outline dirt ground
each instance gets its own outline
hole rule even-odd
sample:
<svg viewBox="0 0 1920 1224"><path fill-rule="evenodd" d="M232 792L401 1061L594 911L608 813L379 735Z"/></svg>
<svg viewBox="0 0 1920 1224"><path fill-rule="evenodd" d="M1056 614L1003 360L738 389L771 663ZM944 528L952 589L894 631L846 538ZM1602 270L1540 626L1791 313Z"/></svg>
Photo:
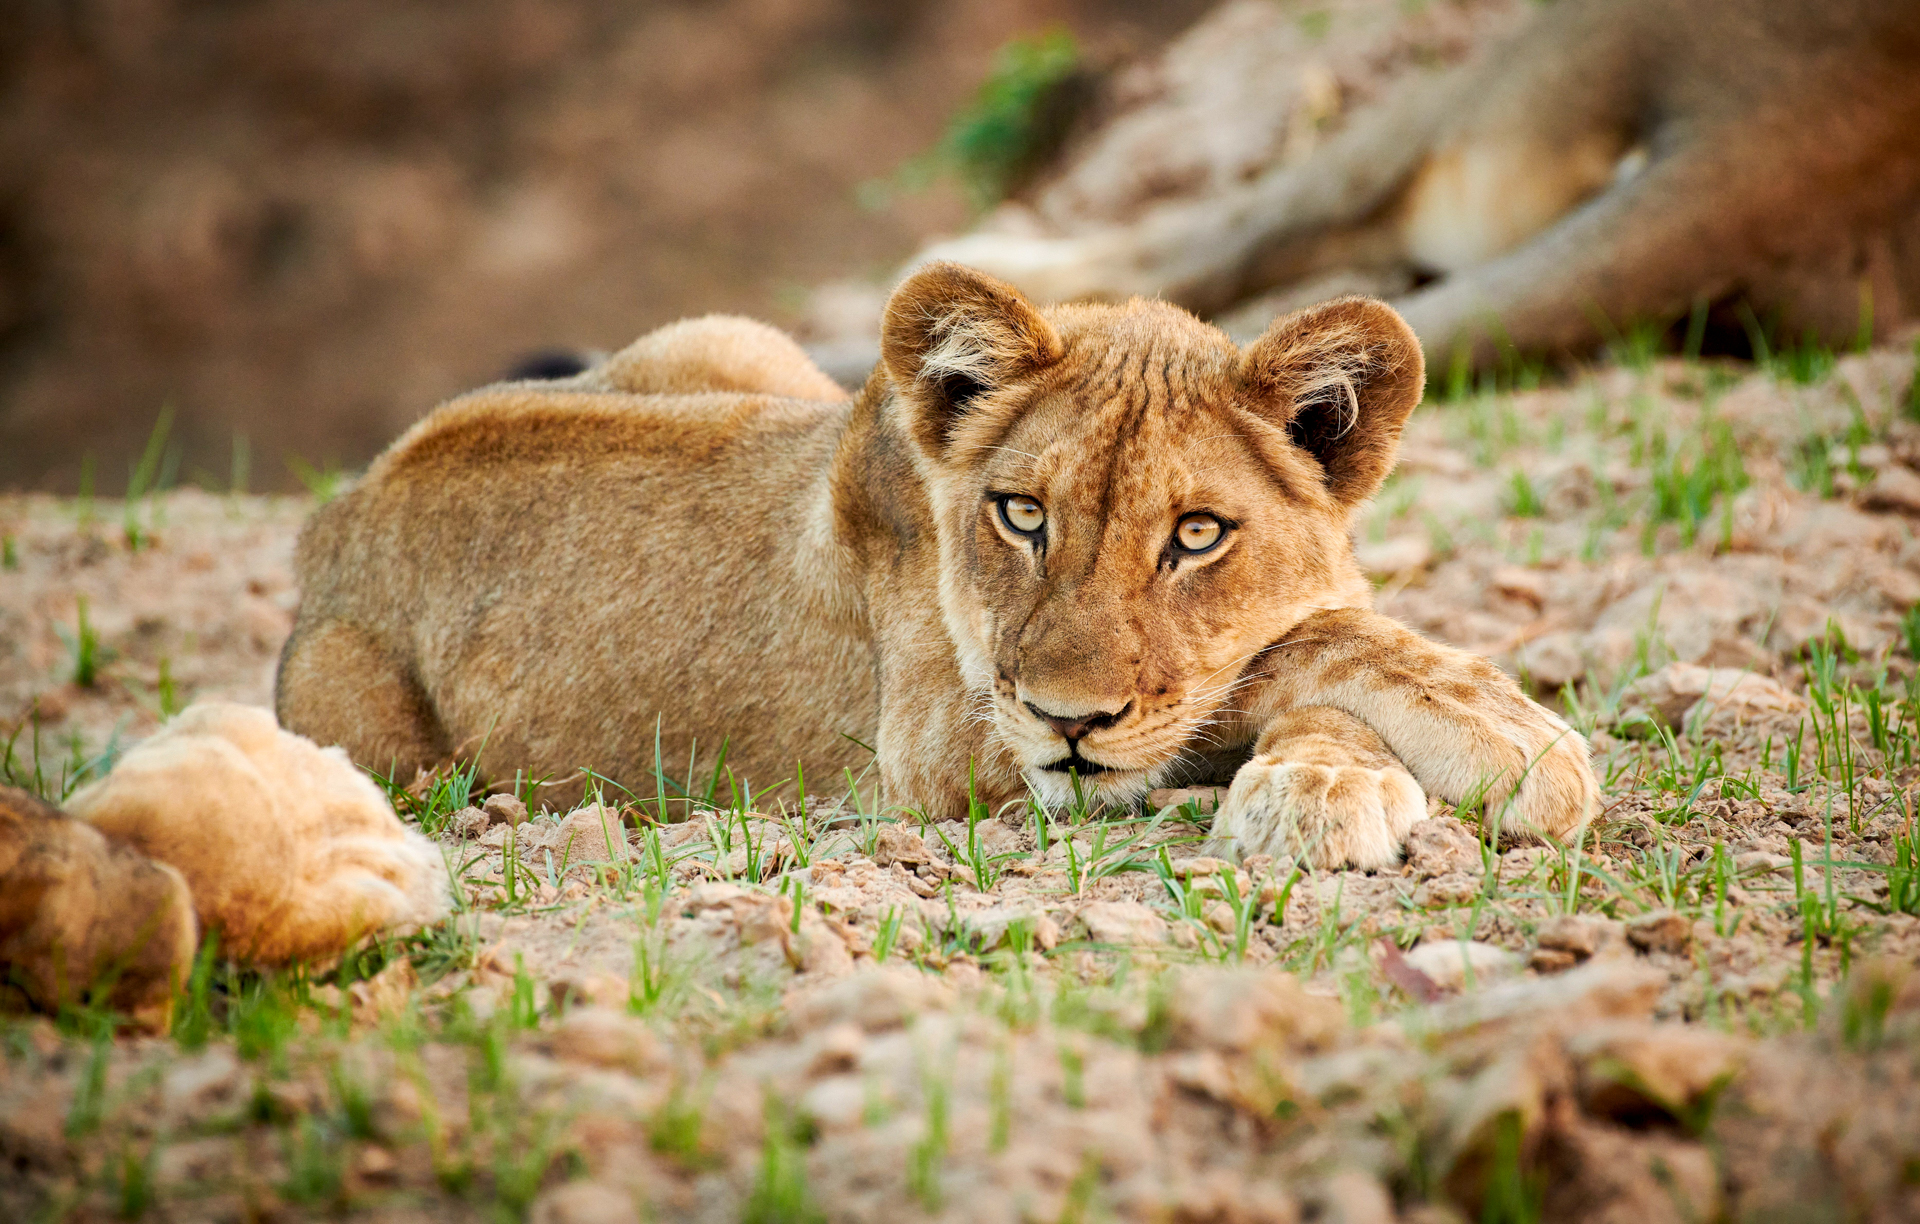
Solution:
<svg viewBox="0 0 1920 1224"><path fill-rule="evenodd" d="M421 780L396 802L441 842L461 884L453 921L320 972L264 977L207 966L166 1036L104 1038L96 1016L10 1021L0 1071L0 1213L8 1218L807 1219L1518 1220L1915 1219L1920 1201L1920 866L1915 859L1920 442L1914 351L1902 346L1837 358L1803 354L1767 369L1666 359L1603 369L1542 389L1454 387L1415 415L1399 471L1355 530L1383 609L1442 639L1494 655L1591 734L1609 808L1579 848L1505 844L1489 835L1498 814L1433 807L1399 871L1313 873L1261 858L1236 867L1195 855L1203 797L1142 813L1012 812L934 826L877 806L867 782L800 807L791 791L766 791L756 813L711 804L701 782L544 813L535 787L491 796L460 771ZM273 661L295 605L290 551L307 499L226 498L184 489L128 506L16 495L0 500L0 718L10 775L57 796L195 697L269 702Z"/></svg>

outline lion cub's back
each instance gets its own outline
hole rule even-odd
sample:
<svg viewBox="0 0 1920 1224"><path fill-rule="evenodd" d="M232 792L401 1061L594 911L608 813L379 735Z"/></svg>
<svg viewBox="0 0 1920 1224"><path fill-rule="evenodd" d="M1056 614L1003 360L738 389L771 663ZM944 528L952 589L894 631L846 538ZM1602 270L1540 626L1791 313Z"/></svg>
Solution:
<svg viewBox="0 0 1920 1224"><path fill-rule="evenodd" d="M695 538L723 550L777 530L783 504L802 500L844 418L846 406L727 392L668 396L555 390L515 385L475 392L440 407L393 443L352 490L316 513L301 536L297 561L304 612L347 617L369 626L404 624L472 588L545 582L584 584L638 578L641 570L680 569Z"/></svg>

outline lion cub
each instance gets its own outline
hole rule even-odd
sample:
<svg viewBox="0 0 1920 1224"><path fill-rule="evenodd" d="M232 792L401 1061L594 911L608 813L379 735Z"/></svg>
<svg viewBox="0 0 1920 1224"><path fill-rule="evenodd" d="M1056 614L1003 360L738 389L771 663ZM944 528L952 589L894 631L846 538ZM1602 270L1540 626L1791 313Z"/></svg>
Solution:
<svg viewBox="0 0 1920 1224"><path fill-rule="evenodd" d="M1284 317L1245 352L1180 308L1149 301L1038 310L1007 284L945 263L911 277L889 302L880 364L853 402L837 401L795 344L763 325L719 318L676 325L566 383L497 385L451 401L414 427L303 531L296 560L303 602L277 678L282 723L381 771L423 768L477 746L487 772L574 775L583 766L639 791L651 784L657 739L668 763L727 748L727 768L751 787L864 767L873 744L886 800L941 820L964 813L968 780L985 803L1067 800L1075 784L1110 804L1134 804L1152 787L1232 778L1214 833L1240 851L1300 853L1320 865L1391 865L1430 791L1453 801L1484 790L1510 827L1563 838L1595 815L1598 795L1583 739L1485 660L1432 643L1370 610L1370 588L1351 556L1349 518L1384 480L1424 380L1420 346L1390 307L1350 298ZM689 349L707 355L710 391L689 391Z"/></svg>

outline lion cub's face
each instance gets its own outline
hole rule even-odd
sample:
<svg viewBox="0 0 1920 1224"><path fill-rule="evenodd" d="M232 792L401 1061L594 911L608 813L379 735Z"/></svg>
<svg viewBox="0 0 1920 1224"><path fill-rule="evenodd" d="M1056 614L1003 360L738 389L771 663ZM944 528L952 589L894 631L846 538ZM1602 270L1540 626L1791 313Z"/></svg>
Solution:
<svg viewBox="0 0 1920 1224"><path fill-rule="evenodd" d="M1222 333L1174 307L1149 302L1036 310L1005 285L955 265L936 265L906 283L890 305L884 355L937 517L942 555L942 606L967 681L990 711L994 730L1041 797L1056 803L1071 794L1071 770L1099 796L1128 800L1160 781L1187 751L1221 743L1235 712L1234 692L1259 653L1315 608L1367 605L1370 590L1352 560L1347 519L1387 474L1403 421L1417 400L1422 376L1418 344L1390 308L1372 301L1345 300L1282 320L1244 355Z"/></svg>

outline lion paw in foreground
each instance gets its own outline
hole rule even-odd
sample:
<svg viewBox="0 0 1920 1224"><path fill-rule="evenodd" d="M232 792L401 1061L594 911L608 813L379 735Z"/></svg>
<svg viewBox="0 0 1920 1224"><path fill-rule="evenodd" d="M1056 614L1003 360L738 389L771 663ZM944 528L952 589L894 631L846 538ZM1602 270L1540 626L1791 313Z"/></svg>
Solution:
<svg viewBox="0 0 1920 1224"><path fill-rule="evenodd" d="M0 786L0 1001L52 1011L88 998L150 1028L165 1023L174 991L183 983L195 952L196 926L190 893L179 872L103 837L99 831L20 790Z"/></svg>
<svg viewBox="0 0 1920 1224"><path fill-rule="evenodd" d="M0 791L0 958L31 1005L48 1008L76 1000L105 981L114 984L106 1002L149 1022L161 1015L190 968L198 930L216 935L221 956L259 965L325 964L372 932L424 926L443 918L449 908L447 866L435 845L397 820L379 788L336 749L325 749L279 728L269 711L224 702L193 705L125 755L106 777L73 794L67 815L18 791Z"/></svg>
<svg viewBox="0 0 1920 1224"><path fill-rule="evenodd" d="M1232 781L1215 833L1244 852L1288 850L1322 865L1388 866L1431 792L1451 801L1484 795L1509 832L1568 837L1600 806L1584 740L1487 661L1428 641L1370 610L1370 587L1351 555L1350 517L1384 480L1424 381L1420 347L1399 316L1378 301L1348 298L1281 318L1246 351L1180 308L1149 301L1037 309L1007 284L948 263L905 281L888 305L880 364L855 400L839 398L789 339L758 323L714 318L673 325L573 379L492 386L445 404L392 445L354 489L316 512L298 546L301 610L278 673L277 706L285 725L383 772L407 774L477 745L485 773L572 776L583 766L635 790L651 786L657 741L670 770L726 744L728 769L758 790L805 766L809 779L865 768L873 744L885 800L942 820L965 814L968 785L988 806L1088 797L1130 805L1156 787Z"/></svg>

